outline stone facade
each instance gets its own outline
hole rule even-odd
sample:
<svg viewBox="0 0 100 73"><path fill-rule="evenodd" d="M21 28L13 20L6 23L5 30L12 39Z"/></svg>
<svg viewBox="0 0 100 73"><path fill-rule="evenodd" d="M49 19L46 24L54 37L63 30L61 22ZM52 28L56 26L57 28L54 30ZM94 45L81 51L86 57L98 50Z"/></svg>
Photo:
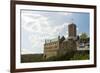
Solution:
<svg viewBox="0 0 100 73"><path fill-rule="evenodd" d="M54 56L58 56L65 55L67 53L74 51L76 51L77 47L76 40L76 34L77 36L76 31L76 25L72 23L73 24L69 24L68 26L68 30L69 34L68 33L68 38L65 38L63 35L62 37L58 36L59 37L55 39L45 40L44 49L44 58L48 58Z"/></svg>
<svg viewBox="0 0 100 73"><path fill-rule="evenodd" d="M76 37L76 32L77 34L76 29L76 25L72 23L73 24L69 24L68 27L68 31L69 37Z"/></svg>

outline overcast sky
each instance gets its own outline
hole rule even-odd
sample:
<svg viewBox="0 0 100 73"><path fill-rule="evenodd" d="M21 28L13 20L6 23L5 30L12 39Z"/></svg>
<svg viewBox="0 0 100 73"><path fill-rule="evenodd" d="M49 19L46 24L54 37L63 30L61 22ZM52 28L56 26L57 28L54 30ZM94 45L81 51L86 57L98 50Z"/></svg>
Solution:
<svg viewBox="0 0 100 73"><path fill-rule="evenodd" d="M60 35L61 36L65 36L67 39L68 33L68 27L67 29L68 24L72 22L76 24L77 28L77 32L78 30L77 34L81 34L82 32L86 32L89 36L89 13L82 13L66 12L50 11L42 11L26 10L21 10L21 54L30 54L43 53L43 47L45 39L51 39L56 38Z"/></svg>

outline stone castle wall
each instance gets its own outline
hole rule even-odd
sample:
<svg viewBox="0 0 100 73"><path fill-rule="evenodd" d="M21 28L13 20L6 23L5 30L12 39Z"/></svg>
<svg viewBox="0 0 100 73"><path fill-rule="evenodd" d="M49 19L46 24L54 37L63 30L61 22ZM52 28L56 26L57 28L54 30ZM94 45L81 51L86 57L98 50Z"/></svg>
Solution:
<svg viewBox="0 0 100 73"><path fill-rule="evenodd" d="M58 38L56 41L52 40L49 40L49 42L45 42L44 47L44 58L48 58L54 56L60 56L65 54L76 50L77 49L76 40L75 41L76 37L76 25L72 23L73 24L68 25L68 32L69 36L67 37L70 39L65 39L64 35L61 39L59 35Z"/></svg>

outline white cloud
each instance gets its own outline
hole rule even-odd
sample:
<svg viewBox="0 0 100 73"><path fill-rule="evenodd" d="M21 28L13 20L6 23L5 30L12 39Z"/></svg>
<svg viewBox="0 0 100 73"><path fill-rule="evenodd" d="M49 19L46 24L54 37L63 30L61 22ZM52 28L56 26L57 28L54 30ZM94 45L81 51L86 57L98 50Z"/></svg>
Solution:
<svg viewBox="0 0 100 73"><path fill-rule="evenodd" d="M67 12L58 12L58 14L68 16L66 15L71 15L73 13Z"/></svg>
<svg viewBox="0 0 100 73"><path fill-rule="evenodd" d="M57 37L59 36L57 35L63 34L61 35L67 36L68 33L67 32L67 27L69 23L64 23L60 25L56 26L52 27L54 26L51 26L50 21L48 18L48 17L45 16L40 14L33 14L31 11L29 12L30 11L26 12L28 11L22 13L22 27L21 28L27 31L32 33L33 34L29 35L29 40L31 43L32 45L33 43L32 48L31 50L27 49L22 49L22 54L31 53L37 53L35 52L34 51L34 50L42 48L41 50L43 53L43 46L45 39L51 39ZM64 31L66 34L62 33ZM67 16L67 13L66 14Z"/></svg>
<svg viewBox="0 0 100 73"><path fill-rule="evenodd" d="M29 54L34 53L28 49L21 49L21 54L28 54L31 53Z"/></svg>
<svg viewBox="0 0 100 73"><path fill-rule="evenodd" d="M21 50L21 54L37 54L38 53L39 54L43 52L35 52L34 49L28 49L22 48Z"/></svg>
<svg viewBox="0 0 100 73"><path fill-rule="evenodd" d="M46 22L47 18L39 14L35 14L29 13L25 12L27 13L24 12L22 15L22 28L23 28L28 31L31 32L35 32L33 31L37 32L40 32L41 27L40 26L41 24L46 23L48 22Z"/></svg>
<svg viewBox="0 0 100 73"><path fill-rule="evenodd" d="M51 36L56 35L56 36L59 35L58 31L59 33L65 26L67 28L68 23L65 23L58 26L53 27L52 25L51 27L48 19L49 18L40 14L33 14L32 11L30 11L26 12L28 11L22 13L22 28L30 32L34 32L34 33L47 35ZM64 13L61 13L62 14L66 14L67 15L71 13L66 13L68 12ZM60 12L58 13L60 14Z"/></svg>

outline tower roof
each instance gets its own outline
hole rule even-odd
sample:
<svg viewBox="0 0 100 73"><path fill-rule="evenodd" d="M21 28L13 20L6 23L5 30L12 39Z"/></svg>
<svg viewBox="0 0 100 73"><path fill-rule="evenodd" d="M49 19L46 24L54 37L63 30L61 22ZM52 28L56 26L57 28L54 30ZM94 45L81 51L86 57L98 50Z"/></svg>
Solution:
<svg viewBox="0 0 100 73"><path fill-rule="evenodd" d="M68 24L71 25L75 25L76 27L76 24L72 23Z"/></svg>

